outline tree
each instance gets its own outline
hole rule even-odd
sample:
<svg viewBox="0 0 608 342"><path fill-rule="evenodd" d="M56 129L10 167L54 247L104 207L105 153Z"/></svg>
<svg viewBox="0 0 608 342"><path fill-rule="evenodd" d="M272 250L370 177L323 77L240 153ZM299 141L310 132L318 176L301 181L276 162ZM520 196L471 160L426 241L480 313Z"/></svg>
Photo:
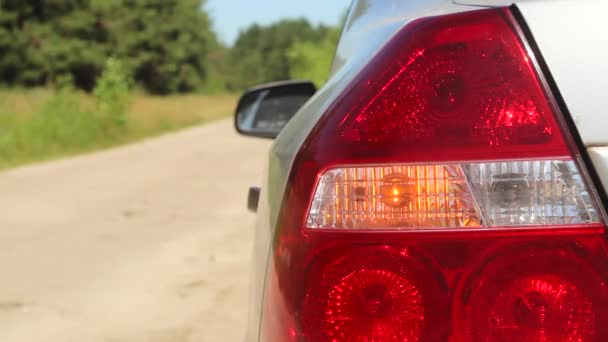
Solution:
<svg viewBox="0 0 608 342"><path fill-rule="evenodd" d="M108 20L112 33L112 44L116 49L116 55L127 62L133 71L135 80L144 85L146 89L154 93L188 92L199 88L206 79L205 61L209 45L215 38L208 15L201 10L204 0L123 0L121 6L110 11L118 15L113 19Z"/></svg>
<svg viewBox="0 0 608 342"><path fill-rule="evenodd" d="M154 93L186 92L199 88L205 80L207 73L205 62L210 41L215 39L207 13L203 10L204 0L0 0L0 82L10 86L16 85L29 86L70 83L87 90L92 90L108 58L113 57L123 60L139 85Z"/></svg>
<svg viewBox="0 0 608 342"><path fill-rule="evenodd" d="M297 42L309 42L313 44L318 44L324 36L328 28L324 26L314 27L305 19L283 20L265 27L255 24L240 33L231 52L231 63L234 67L235 73L229 83L230 88L240 89L257 84L280 80L289 79L291 75L291 67L288 54L289 49Z"/></svg>
<svg viewBox="0 0 608 342"><path fill-rule="evenodd" d="M88 90L92 89L96 75L100 72L104 61L103 55L107 49L103 44L109 34L98 23L97 15L89 10L89 0L66 0L30 1L6 0L0 3L1 36L11 40L12 44L0 43L3 57L0 61L0 72L3 82L9 85L37 85L49 83L60 83L66 80ZM8 40L0 38L4 43Z"/></svg>
<svg viewBox="0 0 608 342"><path fill-rule="evenodd" d="M307 41L296 42L288 51L288 55L290 66L290 74L291 78L298 79L311 80L319 87L325 83L329 74L333 58L340 34L340 30L336 27L328 30L322 40L318 43Z"/></svg>

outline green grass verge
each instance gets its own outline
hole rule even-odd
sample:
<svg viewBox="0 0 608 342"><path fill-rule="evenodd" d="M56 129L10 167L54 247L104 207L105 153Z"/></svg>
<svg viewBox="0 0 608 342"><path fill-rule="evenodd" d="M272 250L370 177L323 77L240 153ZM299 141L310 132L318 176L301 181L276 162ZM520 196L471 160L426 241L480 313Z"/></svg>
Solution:
<svg viewBox="0 0 608 342"><path fill-rule="evenodd" d="M0 170L33 162L59 158L131 142L170 131L222 118L228 117L234 108L237 98L233 95L228 94L210 95L192 95L157 97L141 94L134 94L130 96L124 124L110 126L99 112L95 98L83 93L70 91L57 93L47 90L0 90Z"/></svg>

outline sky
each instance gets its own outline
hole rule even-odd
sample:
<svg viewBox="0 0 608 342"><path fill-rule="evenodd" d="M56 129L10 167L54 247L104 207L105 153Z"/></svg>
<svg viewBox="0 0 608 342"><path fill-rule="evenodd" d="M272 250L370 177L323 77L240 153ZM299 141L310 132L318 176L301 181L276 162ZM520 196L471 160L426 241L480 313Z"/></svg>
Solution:
<svg viewBox="0 0 608 342"><path fill-rule="evenodd" d="M206 8L209 12L212 18L215 30L223 42L233 44L240 30L244 29L253 23L268 24L284 18L295 18L304 17L314 24L323 23L333 25L337 25L342 14L350 4L351 0L207 0Z"/></svg>

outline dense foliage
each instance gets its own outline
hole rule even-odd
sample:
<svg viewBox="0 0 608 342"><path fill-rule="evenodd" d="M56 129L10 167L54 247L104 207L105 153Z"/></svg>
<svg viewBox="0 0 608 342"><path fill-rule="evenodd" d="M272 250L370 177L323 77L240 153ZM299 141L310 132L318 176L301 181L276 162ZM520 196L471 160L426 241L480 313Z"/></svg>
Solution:
<svg viewBox="0 0 608 342"><path fill-rule="evenodd" d="M230 49L220 43L211 27L211 20L204 8L205 0L0 0L0 84L6 87L71 86L89 91L94 89L106 66L119 62L135 85L152 93L163 94L201 90L238 90L255 84L292 78L310 78L320 84L326 76L338 35L336 28L311 25L307 20L284 20L268 26L253 25L241 32L234 46Z"/></svg>
<svg viewBox="0 0 608 342"><path fill-rule="evenodd" d="M231 52L232 64L237 67L236 77L229 85L235 88L240 88L266 82L293 78L295 71L302 68L306 61L304 56L299 56L307 51L302 51L302 44L315 49L326 42L331 31L329 27L323 26L313 27L307 20L302 19L298 20L284 20L265 27L257 25L253 25L241 32ZM299 45L296 58L290 58L291 49ZM334 46L324 58L331 59L335 42ZM330 65L326 65L326 73Z"/></svg>
<svg viewBox="0 0 608 342"><path fill-rule="evenodd" d="M122 59L139 85L154 93L187 92L199 88L206 79L205 60L213 37L210 21L206 13L201 10L203 0L0 0L0 77L3 84L10 86L27 86L72 84L86 90L93 90L96 80L101 74L108 57Z"/></svg>
<svg viewBox="0 0 608 342"><path fill-rule="evenodd" d="M339 39L340 32L338 28L330 28L319 42L303 41L297 41L289 49L288 54L290 69L290 77L294 79L304 79L313 81L318 87L325 83L333 61L333 58L337 43Z"/></svg>

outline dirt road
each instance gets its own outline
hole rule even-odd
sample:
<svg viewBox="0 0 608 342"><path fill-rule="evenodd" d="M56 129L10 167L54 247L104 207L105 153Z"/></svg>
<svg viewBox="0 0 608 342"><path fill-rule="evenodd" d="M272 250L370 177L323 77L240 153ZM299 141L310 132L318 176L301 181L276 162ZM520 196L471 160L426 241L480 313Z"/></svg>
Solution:
<svg viewBox="0 0 608 342"><path fill-rule="evenodd" d="M245 204L247 186L258 183L269 141L237 137L229 121L221 121L126 147L71 159L22 168L0 174L0 342L158 342L241 341L246 320L249 261L254 216L246 211Z"/></svg>

